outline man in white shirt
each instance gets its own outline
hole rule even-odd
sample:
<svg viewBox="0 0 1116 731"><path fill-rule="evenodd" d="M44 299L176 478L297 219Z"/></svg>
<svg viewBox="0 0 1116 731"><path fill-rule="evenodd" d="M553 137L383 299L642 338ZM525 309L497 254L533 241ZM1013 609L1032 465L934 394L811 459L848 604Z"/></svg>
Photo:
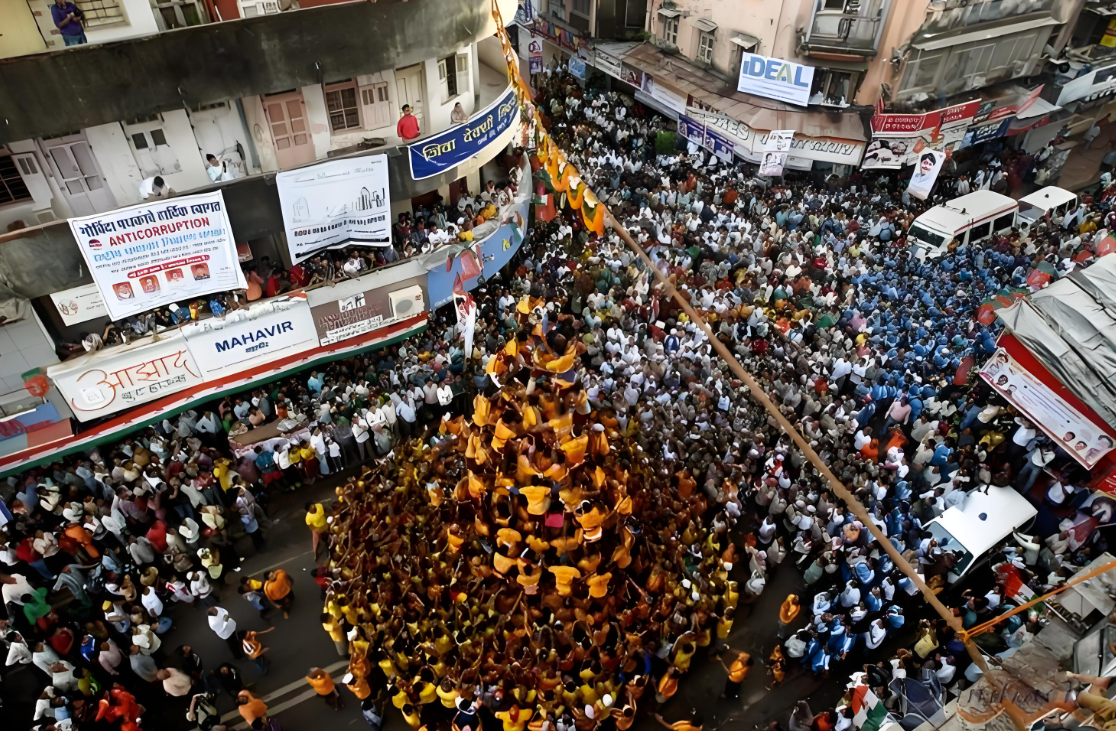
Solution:
<svg viewBox="0 0 1116 731"><path fill-rule="evenodd" d="M242 659L244 655L241 640L236 630L237 625L225 609L218 606L212 606L207 612L209 625L218 637L225 640L235 659Z"/></svg>
<svg viewBox="0 0 1116 731"><path fill-rule="evenodd" d="M415 433L416 421L417 417L414 400L412 396L408 394L406 399L401 401L396 407L396 411L400 425L401 432L404 439L410 439Z"/></svg>
<svg viewBox="0 0 1116 731"><path fill-rule="evenodd" d="M437 389L437 393L438 403L441 408L443 414L449 414L453 399L453 392L448 379L442 381L442 383Z"/></svg>
<svg viewBox="0 0 1116 731"><path fill-rule="evenodd" d="M357 418L352 421L351 427L354 438L356 441L362 462L367 461L370 456L368 452L368 442L371 437L367 422L362 418Z"/></svg>
<svg viewBox="0 0 1116 731"><path fill-rule="evenodd" d="M153 198L162 199L166 199L175 194L175 191L169 187L161 176L153 176L142 181L139 187L139 192L142 200L147 200Z"/></svg>

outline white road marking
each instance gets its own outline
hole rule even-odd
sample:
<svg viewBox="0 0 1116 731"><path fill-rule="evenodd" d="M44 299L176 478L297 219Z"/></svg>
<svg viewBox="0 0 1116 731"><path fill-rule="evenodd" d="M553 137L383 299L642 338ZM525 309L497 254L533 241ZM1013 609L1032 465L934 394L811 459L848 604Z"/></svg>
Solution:
<svg viewBox="0 0 1116 731"><path fill-rule="evenodd" d="M307 682L305 678L300 678L264 696L262 700L267 704L276 699L286 695L297 689L307 687ZM301 694L290 701L269 708L269 715L273 715L283 709L291 707L317 694L312 690ZM346 669L348 665L348 660L341 660L322 669L334 676L334 681L338 681L345 673L340 671ZM221 723L227 725L229 721L240 716L239 710L234 710L222 715ZM245 729L249 727L246 723L242 722L234 729Z"/></svg>

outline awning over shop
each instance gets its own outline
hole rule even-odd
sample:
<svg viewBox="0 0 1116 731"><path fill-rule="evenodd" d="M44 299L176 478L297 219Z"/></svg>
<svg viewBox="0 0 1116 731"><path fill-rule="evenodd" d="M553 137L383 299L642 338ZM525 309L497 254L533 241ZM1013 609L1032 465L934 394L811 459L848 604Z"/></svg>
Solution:
<svg viewBox="0 0 1116 731"><path fill-rule="evenodd" d="M914 40L911 45L917 49L925 51L935 50L985 40L989 40L1010 34L1016 34L1033 29L1058 24L1062 21L1048 16L1022 22L1017 22L960 34L941 33L921 39Z"/></svg>
<svg viewBox="0 0 1116 731"><path fill-rule="evenodd" d="M1012 333L1043 366L1109 425L1116 425L1116 256L1108 255L1086 268L1077 270L1027 299L997 312Z"/></svg>
<svg viewBox="0 0 1116 731"><path fill-rule="evenodd" d="M623 61L652 75L658 83L668 87L683 96L689 96L692 104L717 111L746 125L752 129L766 131L790 128L807 137L836 138L865 143L869 138L864 123L858 113L814 110L804 110L800 107L735 91L734 87L705 70L675 56L670 56L651 44L644 43L627 54Z"/></svg>
<svg viewBox="0 0 1116 731"><path fill-rule="evenodd" d="M1061 108L1041 98L1037 98L1029 107L1017 113L1016 116L1019 119L1030 119L1050 114L1060 110Z"/></svg>

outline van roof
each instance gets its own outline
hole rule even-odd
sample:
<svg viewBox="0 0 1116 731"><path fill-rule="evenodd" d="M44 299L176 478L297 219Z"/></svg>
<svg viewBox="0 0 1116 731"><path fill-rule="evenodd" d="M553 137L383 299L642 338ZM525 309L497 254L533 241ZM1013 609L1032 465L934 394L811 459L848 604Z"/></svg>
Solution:
<svg viewBox="0 0 1116 731"><path fill-rule="evenodd" d="M1024 497L1012 488L991 486L987 494L979 490L971 490L961 505L947 509L935 522L940 522L973 556L978 556L989 550L1013 531L1022 526L1037 514L1036 508Z"/></svg>
<svg viewBox="0 0 1116 731"><path fill-rule="evenodd" d="M1014 199L991 191L979 190L954 199L947 204L935 206L914 221L935 230L953 235L976 223L1016 208L1018 204Z"/></svg>
<svg viewBox="0 0 1116 731"><path fill-rule="evenodd" d="M1073 200L1078 196L1074 193L1060 188L1056 186L1046 186L1020 199L1019 203L1027 203L1041 209L1046 210Z"/></svg>

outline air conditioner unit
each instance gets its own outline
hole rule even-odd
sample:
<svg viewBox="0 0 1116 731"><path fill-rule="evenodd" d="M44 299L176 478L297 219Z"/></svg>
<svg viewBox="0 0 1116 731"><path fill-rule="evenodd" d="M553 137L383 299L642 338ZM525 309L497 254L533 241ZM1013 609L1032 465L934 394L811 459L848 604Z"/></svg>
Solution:
<svg viewBox="0 0 1116 731"><path fill-rule="evenodd" d="M395 292L389 293L389 299L393 318L400 319L412 317L425 310L425 304L421 285L414 285Z"/></svg>

